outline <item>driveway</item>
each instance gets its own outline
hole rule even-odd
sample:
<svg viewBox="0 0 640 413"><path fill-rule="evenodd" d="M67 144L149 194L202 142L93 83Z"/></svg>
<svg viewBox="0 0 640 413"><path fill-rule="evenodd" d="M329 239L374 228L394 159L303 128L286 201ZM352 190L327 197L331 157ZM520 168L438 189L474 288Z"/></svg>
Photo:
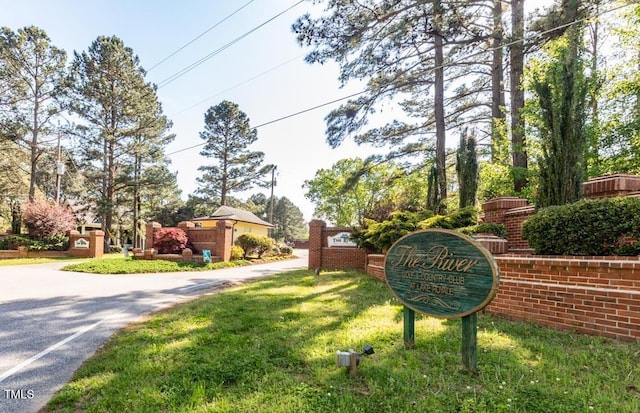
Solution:
<svg viewBox="0 0 640 413"><path fill-rule="evenodd" d="M0 267L0 413L22 413L37 412L72 375L74 371L119 329L146 314L207 293L213 288L226 282L252 279L291 270L308 268L307 250L295 250L299 258L270 263L210 271L135 275L100 275L59 271L66 263L61 263Z"/></svg>

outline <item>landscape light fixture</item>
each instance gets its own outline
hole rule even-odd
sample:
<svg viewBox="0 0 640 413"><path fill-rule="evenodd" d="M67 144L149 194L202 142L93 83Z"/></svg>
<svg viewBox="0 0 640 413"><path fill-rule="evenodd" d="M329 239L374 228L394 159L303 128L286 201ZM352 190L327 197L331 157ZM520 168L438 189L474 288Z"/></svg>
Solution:
<svg viewBox="0 0 640 413"><path fill-rule="evenodd" d="M371 344L366 344L363 348L361 353L356 352L355 350L351 349L347 351L342 351L338 350L336 353L336 362L338 367L346 367L351 374L355 375L356 371L356 367L359 365L361 356L370 355L375 353L373 348Z"/></svg>

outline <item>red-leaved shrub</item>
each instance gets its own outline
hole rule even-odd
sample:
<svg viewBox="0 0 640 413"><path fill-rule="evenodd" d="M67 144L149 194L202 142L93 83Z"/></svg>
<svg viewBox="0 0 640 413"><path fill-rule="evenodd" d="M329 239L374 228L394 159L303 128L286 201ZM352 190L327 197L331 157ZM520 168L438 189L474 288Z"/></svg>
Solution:
<svg viewBox="0 0 640 413"><path fill-rule="evenodd" d="M153 248L157 250L161 254L179 254L187 247L188 237L185 231L180 228L162 228L154 232L153 237Z"/></svg>
<svg viewBox="0 0 640 413"><path fill-rule="evenodd" d="M55 202L50 202L43 200L35 200L26 204L22 214L22 218L27 229L30 237L40 239L59 235L75 229L77 225L77 220L74 214L68 207Z"/></svg>

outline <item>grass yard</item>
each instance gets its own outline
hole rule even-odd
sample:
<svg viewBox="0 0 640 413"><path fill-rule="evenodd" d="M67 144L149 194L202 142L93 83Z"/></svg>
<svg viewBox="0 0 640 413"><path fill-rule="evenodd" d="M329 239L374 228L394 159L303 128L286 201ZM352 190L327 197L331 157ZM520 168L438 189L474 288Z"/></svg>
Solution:
<svg viewBox="0 0 640 413"><path fill-rule="evenodd" d="M53 397L44 412L365 412L532 412L549 413L600 412L635 413L640 411L640 343L629 343L551 330L483 315L478 316L478 375L462 373L460 320L443 320L416 315L416 349L408 351L403 347L402 308L384 284L358 272L330 272L317 275L307 270L270 276L155 314L117 334L77 371L73 379ZM370 342L376 353L363 359L354 378L336 366L336 350L361 349Z"/></svg>

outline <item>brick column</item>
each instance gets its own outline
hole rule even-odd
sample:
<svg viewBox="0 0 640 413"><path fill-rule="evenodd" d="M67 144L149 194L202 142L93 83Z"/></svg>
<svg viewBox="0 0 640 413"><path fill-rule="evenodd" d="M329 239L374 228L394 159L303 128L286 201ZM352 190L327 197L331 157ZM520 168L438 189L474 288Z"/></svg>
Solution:
<svg viewBox="0 0 640 413"><path fill-rule="evenodd" d="M321 268L322 261L323 234L327 224L321 220L312 220L309 224L309 246L308 269L314 270Z"/></svg>
<svg viewBox="0 0 640 413"><path fill-rule="evenodd" d="M69 247L68 251L70 255L75 257L98 258L102 258L104 251L104 232L100 230L91 231L86 235L80 234L77 230L68 231L69 241Z"/></svg>
<svg viewBox="0 0 640 413"><path fill-rule="evenodd" d="M220 220L217 224L216 244L214 254L220 257L221 261L230 261L231 255L232 242L233 232L233 228L234 222L229 220Z"/></svg>
<svg viewBox="0 0 640 413"><path fill-rule="evenodd" d="M156 222L150 222L146 224L146 227L145 249L152 249L153 247L153 238L154 232L156 229L160 229L162 227L160 223Z"/></svg>
<svg viewBox="0 0 640 413"><path fill-rule="evenodd" d="M89 243L90 257L95 258L102 258L104 251L104 237L105 233L100 230L94 230L89 232Z"/></svg>
<svg viewBox="0 0 640 413"><path fill-rule="evenodd" d="M528 200L516 197L497 197L485 202L482 206L484 214L484 223L504 224L504 217L507 212L512 209L521 207L528 206Z"/></svg>

